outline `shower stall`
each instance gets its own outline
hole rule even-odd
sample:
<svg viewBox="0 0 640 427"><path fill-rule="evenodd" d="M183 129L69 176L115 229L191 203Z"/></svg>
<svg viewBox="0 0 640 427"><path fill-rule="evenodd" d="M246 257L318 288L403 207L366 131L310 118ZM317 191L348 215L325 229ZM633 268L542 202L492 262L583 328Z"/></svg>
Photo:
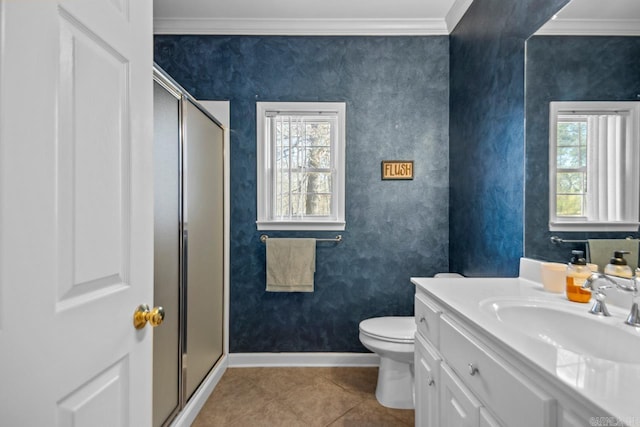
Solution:
<svg viewBox="0 0 640 427"><path fill-rule="evenodd" d="M154 330L153 369L153 427L168 425L184 407L210 372L222 358L224 353L224 291L225 263L224 130L218 121L163 71L154 67L154 235L154 305L165 307L164 325Z"/></svg>

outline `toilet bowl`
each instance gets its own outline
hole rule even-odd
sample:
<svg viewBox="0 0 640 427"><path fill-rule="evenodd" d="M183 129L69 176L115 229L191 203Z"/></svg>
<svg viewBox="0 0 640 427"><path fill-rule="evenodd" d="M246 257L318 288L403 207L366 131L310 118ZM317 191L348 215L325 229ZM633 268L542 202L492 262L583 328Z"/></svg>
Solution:
<svg viewBox="0 0 640 427"><path fill-rule="evenodd" d="M360 332L359 339L365 347L380 356L380 363L376 391L376 399L384 406L399 409L414 409L413 383L414 379L413 365L414 355L414 338L416 327L414 317L405 316L405 317L390 316L366 319L360 322L359 328Z"/></svg>
<svg viewBox="0 0 640 427"><path fill-rule="evenodd" d="M399 409L414 409L414 338L416 330L415 318L411 316L400 317L396 316L389 316L363 320L359 325L359 339L366 348L380 356L380 363L376 391L376 399L384 406ZM438 273L433 277L440 278L462 278L465 276L455 273Z"/></svg>

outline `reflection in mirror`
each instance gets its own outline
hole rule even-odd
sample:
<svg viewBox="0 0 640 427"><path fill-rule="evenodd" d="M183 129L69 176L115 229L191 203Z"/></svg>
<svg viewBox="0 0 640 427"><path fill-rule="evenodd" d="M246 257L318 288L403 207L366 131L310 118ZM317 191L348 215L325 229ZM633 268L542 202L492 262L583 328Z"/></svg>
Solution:
<svg viewBox="0 0 640 427"><path fill-rule="evenodd" d="M556 236L569 240L585 240L589 238L623 238L629 236L637 236L637 232L621 231L562 231L550 230L551 215L556 212L557 197L550 190L550 169L553 157L550 147L550 104L555 101L632 101L635 105L640 98L640 0L619 0L607 3L605 8L600 0L572 0L569 4L527 41L525 73L525 130L526 136L525 151L525 256L537 259L566 262L572 249L586 250L583 243L565 244L553 244L549 237ZM625 176L624 181L627 185L629 178ZM634 144L640 144L635 136ZM632 178L635 185L638 179Z"/></svg>
<svg viewBox="0 0 640 427"><path fill-rule="evenodd" d="M640 117L640 102L604 102L575 101L571 102L550 102L549 160L549 230L554 231L637 231L640 178L638 174L639 157L638 128Z"/></svg>

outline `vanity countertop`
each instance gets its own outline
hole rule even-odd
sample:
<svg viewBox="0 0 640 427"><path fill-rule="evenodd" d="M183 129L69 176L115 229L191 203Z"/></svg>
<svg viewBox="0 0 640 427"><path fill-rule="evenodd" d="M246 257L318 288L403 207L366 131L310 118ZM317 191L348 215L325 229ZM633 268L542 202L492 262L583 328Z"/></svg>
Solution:
<svg viewBox="0 0 640 427"><path fill-rule="evenodd" d="M640 328L634 328L623 323L628 313L627 309L609 305L612 317L599 317L587 313L592 304L572 303L564 295L545 292L539 280L539 262L522 258L519 278L411 278L412 283L448 311L464 319L474 328L473 332L498 345L506 352L534 369L565 393L580 395L593 404L594 413L616 417L624 423L632 426L640 424L640 353L631 353L632 348L640 348ZM585 334L583 342L589 346L607 346L606 340L623 338L622 351L606 349L612 357L600 358L586 354L569 346L563 346L545 334L531 333L536 327L530 319L518 324L500 319L486 309L495 302L510 301L530 301L543 308L547 306L574 314L578 326L583 319L585 327L575 333ZM610 328L605 337L590 336L589 324L593 322L602 322Z"/></svg>

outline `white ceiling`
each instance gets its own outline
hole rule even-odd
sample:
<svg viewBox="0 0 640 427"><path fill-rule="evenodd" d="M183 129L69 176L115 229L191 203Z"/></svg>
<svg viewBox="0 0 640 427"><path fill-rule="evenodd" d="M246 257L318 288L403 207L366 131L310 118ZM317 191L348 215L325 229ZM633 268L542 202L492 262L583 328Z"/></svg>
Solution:
<svg viewBox="0 0 640 427"><path fill-rule="evenodd" d="M154 0L154 33L159 34L207 34L286 35L445 35L450 33L474 0L264 0ZM557 14L557 18L543 26L537 34L552 35L640 35L640 0L573 0Z"/></svg>
<svg viewBox="0 0 640 427"><path fill-rule="evenodd" d="M609 0L605 2L601 0L573 0L557 13L555 18L543 26L536 34L541 35L627 35L640 36L640 0Z"/></svg>
<svg viewBox="0 0 640 427"><path fill-rule="evenodd" d="M154 33L159 34L269 34L302 35L445 35L451 32L473 0L282 0L154 0Z"/></svg>

